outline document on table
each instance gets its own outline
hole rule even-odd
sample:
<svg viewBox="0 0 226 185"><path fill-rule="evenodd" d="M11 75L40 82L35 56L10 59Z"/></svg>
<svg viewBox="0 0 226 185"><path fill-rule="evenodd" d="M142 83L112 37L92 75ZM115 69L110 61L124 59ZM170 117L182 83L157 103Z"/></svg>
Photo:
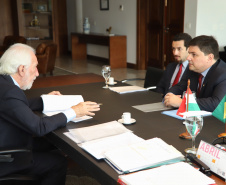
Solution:
<svg viewBox="0 0 226 185"><path fill-rule="evenodd" d="M74 139L73 140L77 143L81 143L97 139L103 138L120 134L128 132L132 132L132 131L128 129L120 123L116 121L112 121L110 122L109 122L92 126L80 128L73 129L69 129L70 134L73 135Z"/></svg>
<svg viewBox="0 0 226 185"><path fill-rule="evenodd" d="M191 111L183 113L182 114L190 116L201 115L205 116L203 117L207 116L211 116L212 114L212 112L204 111ZM180 120L184 120L185 118L182 117L177 115L176 112L177 114L178 109L175 110L165 111L164 111L161 113L175 118L176 118Z"/></svg>
<svg viewBox="0 0 226 185"><path fill-rule="evenodd" d="M109 89L120 94L129 93L141 91L148 91L146 90L148 89L137 86L121 86L119 87L110 87Z"/></svg>
<svg viewBox="0 0 226 185"><path fill-rule="evenodd" d="M116 148L108 151L104 153L106 162L108 162L119 174L128 173L136 171L143 169L150 168L158 166L165 164L173 163L184 160L184 158L183 154L176 149L171 145L169 145L159 138L154 138L152 139L146 140L141 142L130 145L125 146Z"/></svg>
<svg viewBox="0 0 226 185"><path fill-rule="evenodd" d="M168 110L173 108L166 107L162 102L157 102L159 103L154 103L141 105L131 106L134 108L144 112L151 112L163 110Z"/></svg>
<svg viewBox="0 0 226 185"><path fill-rule="evenodd" d="M128 132L120 134L113 136L111 136L103 138L90 141L80 144L78 145L97 159L102 159L105 157L104 154L107 151L115 148L124 146L129 145L143 141L145 140L137 136L131 132Z"/></svg>
<svg viewBox="0 0 226 185"><path fill-rule="evenodd" d="M122 182L128 185L206 185L215 184L214 180L208 177L187 163L183 162L177 162L179 163L169 164L171 165L166 165L152 169L144 170L139 172L133 173L126 175L120 175L119 178Z"/></svg>
<svg viewBox="0 0 226 185"><path fill-rule="evenodd" d="M76 117L70 121L77 123L75 122L78 122L86 120L94 118L90 116L83 116L81 117L76 118ZM52 116L56 114L61 113L61 111L53 111L49 112L45 112L45 115L50 116Z"/></svg>
<svg viewBox="0 0 226 185"><path fill-rule="evenodd" d="M43 105L43 113L49 112L52 111L63 111L73 106L74 105L76 105L81 102L84 102L84 100L82 96L80 95L42 95Z"/></svg>

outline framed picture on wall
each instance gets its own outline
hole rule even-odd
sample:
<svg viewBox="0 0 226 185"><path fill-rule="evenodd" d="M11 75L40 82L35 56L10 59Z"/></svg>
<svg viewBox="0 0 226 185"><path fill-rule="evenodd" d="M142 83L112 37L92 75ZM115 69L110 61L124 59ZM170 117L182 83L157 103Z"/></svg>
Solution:
<svg viewBox="0 0 226 185"><path fill-rule="evenodd" d="M100 10L109 10L109 0L100 0Z"/></svg>

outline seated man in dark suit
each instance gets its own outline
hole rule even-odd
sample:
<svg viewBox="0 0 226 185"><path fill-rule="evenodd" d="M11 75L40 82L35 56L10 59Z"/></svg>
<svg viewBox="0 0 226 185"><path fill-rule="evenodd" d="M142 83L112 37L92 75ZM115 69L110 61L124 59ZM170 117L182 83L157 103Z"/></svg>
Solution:
<svg viewBox="0 0 226 185"><path fill-rule="evenodd" d="M196 92L196 100L201 110L209 111L212 112L217 106L226 93L226 63L219 59L219 47L217 42L214 37L202 35L194 38L189 44L188 50L189 54L187 58L189 62L189 66L190 72L189 71L190 87L191 91ZM177 96L182 94L187 88L187 79L182 79L181 82L171 88L165 97L164 103L166 106L179 107L182 101L181 97Z"/></svg>
<svg viewBox="0 0 226 185"><path fill-rule="evenodd" d="M43 102L41 97L28 100L22 90L30 89L34 80L39 74L37 68L38 63L34 49L24 44L14 44L4 53L0 60L0 84L1 88L0 95L0 148L10 148L14 149L19 148L33 149L33 153L19 153L18 155L14 155L14 161L9 163L1 163L0 168L0 176L4 176L11 173L28 174L32 174L38 176L41 184L44 185L61 185L65 184L67 164L65 157L59 153L47 152L34 152L38 149L33 147L33 136L42 136L58 128L63 127L73 118L88 115L94 116L93 111L99 111L99 105L94 102L84 102L74 106L63 112L53 116L47 117L40 117L32 112L33 110L42 111L43 109ZM59 91L54 91L48 94L61 95Z"/></svg>
<svg viewBox="0 0 226 185"><path fill-rule="evenodd" d="M168 89L177 84L182 78L187 76L189 68L188 67L188 62L187 58L188 54L188 45L192 38L189 34L185 33L180 33L176 35L175 35L172 42L172 50L175 61L176 62L173 62L168 64L166 69L164 72L163 76L159 82L157 86L156 92L158 92L162 94L164 96L168 91Z"/></svg>

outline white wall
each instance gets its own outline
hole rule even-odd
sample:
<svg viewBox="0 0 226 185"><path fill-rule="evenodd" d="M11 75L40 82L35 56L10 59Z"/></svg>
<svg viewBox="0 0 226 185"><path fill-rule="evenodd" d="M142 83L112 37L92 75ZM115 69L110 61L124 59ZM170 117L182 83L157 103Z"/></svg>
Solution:
<svg viewBox="0 0 226 185"><path fill-rule="evenodd" d="M127 35L127 62L129 63L136 64L136 0L109 0L109 11L100 11L100 0L83 0L83 18L88 17L90 22L91 32L106 33L106 28L112 27L112 33L122 35ZM105 58L108 58L108 47L101 46L95 45L88 45L87 50L88 54ZM124 9L122 12L118 6L123 5Z"/></svg>
<svg viewBox="0 0 226 185"><path fill-rule="evenodd" d="M225 8L226 6L226 0L186 0L185 5L185 16L184 27L184 31L190 34L194 37L194 36L203 35L213 35L216 39L218 42L221 51L226 44L226 35L225 37L226 29L226 20L225 22L226 14ZM188 26L190 22L191 23L191 27L189 30Z"/></svg>
<svg viewBox="0 0 226 185"><path fill-rule="evenodd" d="M82 22L84 19L84 17L89 17L92 32L106 33L106 28L112 25L112 33L123 35L127 35L127 62L129 63L136 64L136 4L136 0L109 0L109 11L100 11L100 7L99 0L67 0L68 16L68 33L69 37L70 37L71 32L81 31L82 27ZM221 51L225 45L226 47L226 20L225 22L226 14L225 8L226 6L226 0L185 0L184 32L188 33L193 37L204 34L211 35L215 36L218 41ZM101 57L108 58L108 48L103 46L93 45L88 45L88 54ZM120 4L124 6L124 11L120 11L119 8ZM69 47L70 48L71 39L69 38Z"/></svg>
<svg viewBox="0 0 226 185"><path fill-rule="evenodd" d="M70 51L71 49L71 32L82 32L83 19L82 7L82 0L67 0L67 16L68 34L68 47Z"/></svg>

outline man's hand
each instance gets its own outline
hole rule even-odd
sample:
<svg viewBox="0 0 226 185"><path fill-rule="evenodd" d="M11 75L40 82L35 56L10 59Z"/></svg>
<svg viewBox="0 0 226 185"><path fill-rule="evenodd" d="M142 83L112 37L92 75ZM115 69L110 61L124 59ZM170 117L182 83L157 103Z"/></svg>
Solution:
<svg viewBox="0 0 226 185"><path fill-rule="evenodd" d="M63 95L58 91L53 91L49 93L47 94L49 95Z"/></svg>
<svg viewBox="0 0 226 185"><path fill-rule="evenodd" d="M165 106L170 107L179 107L182 101L181 96L182 95L174 95L173 93L169 93L165 95L167 96L164 97L165 101L164 102Z"/></svg>
<svg viewBox="0 0 226 185"><path fill-rule="evenodd" d="M96 114L92 113L95 111L99 111L100 110L100 106L95 102L88 101L86 102L82 102L77 105L71 107L75 112L76 113L76 117L81 117L86 115L90 116L94 116Z"/></svg>

